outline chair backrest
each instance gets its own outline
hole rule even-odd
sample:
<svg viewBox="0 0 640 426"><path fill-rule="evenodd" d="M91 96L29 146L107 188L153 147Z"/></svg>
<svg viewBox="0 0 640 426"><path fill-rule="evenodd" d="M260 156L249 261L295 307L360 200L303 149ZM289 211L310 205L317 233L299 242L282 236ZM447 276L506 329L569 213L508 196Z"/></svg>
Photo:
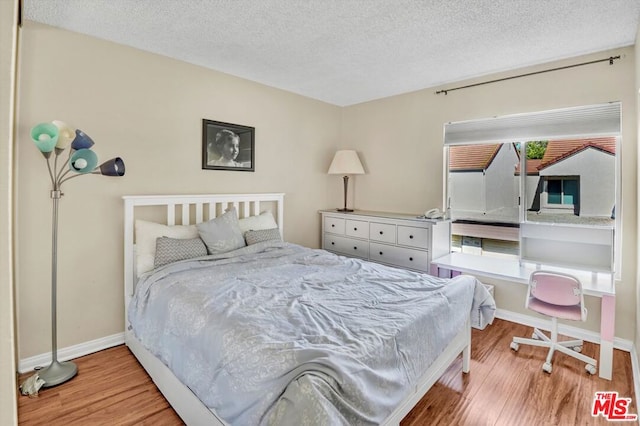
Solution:
<svg viewBox="0 0 640 426"><path fill-rule="evenodd" d="M583 305L582 286L580 281L572 275L555 272L539 270L532 273L530 277L529 288L530 296L547 303L562 306L568 306Z"/></svg>

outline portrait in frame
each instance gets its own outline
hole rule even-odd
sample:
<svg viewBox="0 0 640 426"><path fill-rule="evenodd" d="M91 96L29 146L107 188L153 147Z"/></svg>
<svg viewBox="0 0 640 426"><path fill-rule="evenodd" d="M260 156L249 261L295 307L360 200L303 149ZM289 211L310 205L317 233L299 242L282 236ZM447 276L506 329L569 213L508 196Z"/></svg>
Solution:
<svg viewBox="0 0 640 426"><path fill-rule="evenodd" d="M202 141L202 169L218 170L248 171L253 172L255 168L255 155L254 151L255 137L255 128L253 127L210 120L204 118L202 121L203 132Z"/></svg>

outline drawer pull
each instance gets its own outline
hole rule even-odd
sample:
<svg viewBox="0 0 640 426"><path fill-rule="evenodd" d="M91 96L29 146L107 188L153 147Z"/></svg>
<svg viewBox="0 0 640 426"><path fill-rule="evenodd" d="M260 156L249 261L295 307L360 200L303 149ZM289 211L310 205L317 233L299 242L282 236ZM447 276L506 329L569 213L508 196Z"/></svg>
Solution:
<svg viewBox="0 0 640 426"><path fill-rule="evenodd" d="M412 239L414 238L413 235L410 235L409 238Z"/></svg>
<svg viewBox="0 0 640 426"><path fill-rule="evenodd" d="M379 231L379 234L382 235L383 235L383 231Z"/></svg>
<svg viewBox="0 0 640 426"><path fill-rule="evenodd" d="M354 250L357 250L357 246L354 246Z"/></svg>
<svg viewBox="0 0 640 426"><path fill-rule="evenodd" d="M354 227L354 231L357 231L357 227Z"/></svg>
<svg viewBox="0 0 640 426"><path fill-rule="evenodd" d="M409 260L412 261L413 261L413 257L410 257Z"/></svg>
<svg viewBox="0 0 640 426"><path fill-rule="evenodd" d="M378 253L381 255L383 255L383 252L381 251Z"/></svg>
<svg viewBox="0 0 640 426"><path fill-rule="evenodd" d="M331 224L332 229L334 226L335 228L335 224Z"/></svg>
<svg viewBox="0 0 640 426"><path fill-rule="evenodd" d="M335 242L331 242L332 245L335 245Z"/></svg>

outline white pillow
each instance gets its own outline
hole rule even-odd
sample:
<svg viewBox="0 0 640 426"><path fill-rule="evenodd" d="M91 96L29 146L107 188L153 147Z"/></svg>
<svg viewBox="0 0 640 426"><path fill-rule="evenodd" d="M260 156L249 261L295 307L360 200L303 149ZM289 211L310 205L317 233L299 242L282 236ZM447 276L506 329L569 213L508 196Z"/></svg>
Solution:
<svg viewBox="0 0 640 426"><path fill-rule="evenodd" d="M136 273L138 277L148 271L154 269L154 265L156 249L156 239L163 236L178 239L190 239L199 237L198 230L195 225L177 225L171 226L140 220L135 220L136 249Z"/></svg>
<svg viewBox="0 0 640 426"><path fill-rule="evenodd" d="M245 218L239 220L239 226L242 234L244 235L247 231L254 230L261 230L277 228L278 226L271 212L269 211L265 211L258 215Z"/></svg>

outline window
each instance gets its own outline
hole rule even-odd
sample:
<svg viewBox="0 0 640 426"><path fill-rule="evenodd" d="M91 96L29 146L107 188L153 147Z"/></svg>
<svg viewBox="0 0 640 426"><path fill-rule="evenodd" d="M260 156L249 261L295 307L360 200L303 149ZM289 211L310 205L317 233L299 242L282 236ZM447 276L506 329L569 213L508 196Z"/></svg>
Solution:
<svg viewBox="0 0 640 426"><path fill-rule="evenodd" d="M614 230L615 226L616 181L618 160L616 156L617 136L608 137L564 139L546 141L546 145L539 153L540 159L526 159L525 164L526 171L524 196L526 213L524 221L609 227Z"/></svg>
<svg viewBox="0 0 640 426"><path fill-rule="evenodd" d="M513 176L520 158L519 148L516 144L504 143L494 144L475 144L452 146L449 150L448 203L453 221L452 226L452 238L454 250L468 253L506 257L518 257L519 197L519 183Z"/></svg>
<svg viewBox="0 0 640 426"><path fill-rule="evenodd" d="M620 270L613 265L620 246L619 238L614 242L614 231L620 222L614 213L618 199L619 159L616 154L620 136L620 103L608 104L445 124L445 154L447 159L446 206L450 208L452 223L452 250L481 255L508 257L531 261L605 271Z"/></svg>
<svg viewBox="0 0 640 426"><path fill-rule="evenodd" d="M563 208L574 208L574 200L577 201L578 195L578 178L574 177L547 177L545 179L546 207L554 207L559 206Z"/></svg>

